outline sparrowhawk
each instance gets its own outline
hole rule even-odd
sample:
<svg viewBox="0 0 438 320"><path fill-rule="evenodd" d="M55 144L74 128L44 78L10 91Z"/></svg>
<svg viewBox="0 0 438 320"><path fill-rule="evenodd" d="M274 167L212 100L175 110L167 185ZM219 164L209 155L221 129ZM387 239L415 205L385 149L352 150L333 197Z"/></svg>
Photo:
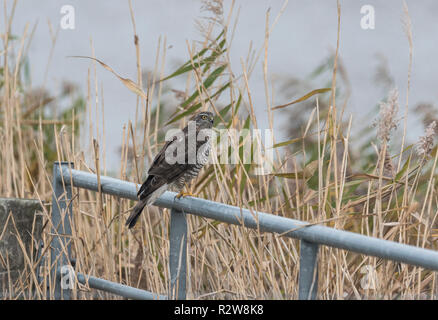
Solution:
<svg viewBox="0 0 438 320"><path fill-rule="evenodd" d="M182 130L181 135L174 137L172 141L167 141L161 150L155 157L148 171L148 177L142 185L137 194L139 201L135 206L126 222L127 228L132 228L136 223L144 207L151 204L167 190L180 192L177 197L183 196L182 190L191 180L197 176L202 168L208 160L211 147L211 129L215 118L211 112L199 112L191 118L188 125ZM178 151L184 149L184 153L179 161L173 161ZM191 133L190 127L196 129ZM199 137L201 132L204 137Z"/></svg>

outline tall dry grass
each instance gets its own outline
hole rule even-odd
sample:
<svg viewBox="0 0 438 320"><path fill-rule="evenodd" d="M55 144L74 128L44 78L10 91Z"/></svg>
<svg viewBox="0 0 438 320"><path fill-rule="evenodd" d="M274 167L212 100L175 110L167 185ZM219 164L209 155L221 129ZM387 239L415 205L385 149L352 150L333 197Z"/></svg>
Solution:
<svg viewBox="0 0 438 320"><path fill-rule="evenodd" d="M138 76L135 81L122 83L138 94L136 122L125 124L121 140L119 172L109 172L106 166L104 88L98 86L97 71L100 66L96 60L90 60L83 108L78 104L51 114L44 111L55 108L63 95L30 95L36 90L25 85L22 78L26 44L32 39L27 27L18 40L12 41L8 29L3 32L1 88L0 167L1 180L0 195L8 197L38 198L43 208L42 254L48 258L42 260L31 248L22 248L26 254L26 266L17 282L8 284L8 298L53 299L54 281L50 276L49 251L51 239L50 224L52 188L51 166L53 161L71 161L77 169L141 183L149 162L162 145L166 122L183 128L188 115L203 109L213 110L217 116L215 124L217 128L258 128L256 107L253 102L249 80L254 69L262 63L264 74L266 105L270 129L275 128L273 113L290 111L273 110L275 98L269 77L269 38L287 2L272 22L270 12L266 14L265 42L259 50L251 49L247 59L242 59L240 66L232 66L229 58L238 11L233 4L226 17L220 1L210 1L204 8L210 18L197 21L204 39L187 45L190 59L170 76L164 74L166 59L166 38L158 42L154 71L143 74L140 47L135 22L135 11L130 2ZM436 250L437 211L435 171L438 154L433 144L434 128L430 129L416 148L406 142L406 123L400 151L393 148L398 100L394 92L381 106L381 114L377 121L380 139L369 139L367 161L354 155L357 150L351 142L351 118L343 119L349 95L336 95L340 62L337 49L332 60L330 94L321 92L317 99L312 99L312 110L307 120L301 124L301 133L284 142L275 141L274 175L253 175L254 166L240 162L234 165L214 164L204 169L192 187L199 197L251 209ZM281 235L261 232L188 215L188 299L296 299L298 295L299 242ZM133 201L84 190L73 189L73 231L71 242L76 271L166 295L168 288L169 210L149 206L134 231L130 231L123 225ZM319 256L319 274L318 295L320 299L404 299L436 297L438 287L435 273L423 269L321 246ZM77 284L72 297L79 299L118 298ZM185 90L170 91L168 83L176 78L183 79ZM163 102L169 94L176 94L181 102L177 108ZM370 274L365 271L371 269L376 281L370 286L363 286ZM338 49L341 12L338 4ZM12 24L13 7L7 20L9 29ZM79 143L80 138L88 135L89 140ZM69 91L67 95L78 95Z"/></svg>

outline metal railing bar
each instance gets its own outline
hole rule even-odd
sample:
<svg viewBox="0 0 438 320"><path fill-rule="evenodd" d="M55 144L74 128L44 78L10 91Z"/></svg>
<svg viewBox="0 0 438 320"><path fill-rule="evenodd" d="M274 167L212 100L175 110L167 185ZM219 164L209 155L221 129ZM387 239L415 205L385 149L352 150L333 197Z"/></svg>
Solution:
<svg viewBox="0 0 438 320"><path fill-rule="evenodd" d="M319 247L318 244L311 243L301 239L300 244L300 259L299 282L299 289L298 300L314 300L317 298L318 276L317 260Z"/></svg>
<svg viewBox="0 0 438 320"><path fill-rule="evenodd" d="M153 204L161 207L172 208L177 210L211 219L255 229L259 227L261 231L278 233L289 237L301 239L314 243L351 251L362 254L378 257L438 271L438 252L403 244L319 225L311 225L307 227L308 223L301 221L261 212L251 212L250 210L198 198L188 197L175 200L175 192L166 192ZM140 185L108 177L102 176L100 178L103 193L130 199L137 200L137 189ZM97 175L62 167L62 173L66 182L70 182L70 173L74 186L91 190L98 191Z"/></svg>
<svg viewBox="0 0 438 320"><path fill-rule="evenodd" d="M70 165L72 168L73 164L68 162L55 162L53 168L53 184L52 207L52 222L51 233L56 235L65 234L71 235L72 231L71 225L72 211L72 204L70 200L72 197L72 189L69 182L68 184L63 181L61 174L61 169ZM57 279L56 274L58 267L69 264L71 251L71 244L70 239L58 236L55 236L50 243L51 253L52 279ZM66 290L62 289L59 281L55 281L54 299L70 299L70 290Z"/></svg>
<svg viewBox="0 0 438 320"><path fill-rule="evenodd" d="M186 289L187 267L187 222L185 213L172 209L171 213L170 230L170 252L169 256L170 282L170 291L169 296L173 299L182 300L186 300Z"/></svg>
<svg viewBox="0 0 438 320"><path fill-rule="evenodd" d="M139 289L118 283L103 279L92 276L87 275L77 272L75 275L78 282L84 285L87 285L91 288L104 291L127 298L131 299L140 300L167 300L167 296ZM62 275L60 270L58 270L58 277L61 277Z"/></svg>

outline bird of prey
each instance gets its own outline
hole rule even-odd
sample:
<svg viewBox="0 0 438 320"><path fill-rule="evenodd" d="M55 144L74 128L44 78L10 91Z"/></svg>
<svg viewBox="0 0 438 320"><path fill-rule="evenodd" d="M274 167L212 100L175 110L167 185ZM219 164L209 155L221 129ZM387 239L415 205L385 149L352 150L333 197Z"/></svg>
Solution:
<svg viewBox="0 0 438 320"><path fill-rule="evenodd" d="M126 222L128 228L134 227L144 207L151 204L167 190L178 192L178 198L187 194L181 191L193 178L195 178L208 160L210 150L211 146L210 135L214 120L214 115L210 112L199 112L191 118L188 125L184 128L179 136L175 136L173 140L167 142L155 157L148 171L148 177L142 185L137 194L139 201L135 206ZM170 158L174 158L180 148L184 149L181 161L170 161ZM202 132L205 137L200 137ZM189 130L194 127L196 130ZM195 158L192 153L196 153ZM190 132L194 131L195 134ZM194 150L190 149L197 148Z"/></svg>

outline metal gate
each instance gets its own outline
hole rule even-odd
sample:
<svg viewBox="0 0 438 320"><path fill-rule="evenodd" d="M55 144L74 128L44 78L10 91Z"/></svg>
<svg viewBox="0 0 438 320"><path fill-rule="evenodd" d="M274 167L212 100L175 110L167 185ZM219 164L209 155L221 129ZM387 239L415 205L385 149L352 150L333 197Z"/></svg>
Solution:
<svg viewBox="0 0 438 320"><path fill-rule="evenodd" d="M169 268L170 272L169 296L165 296L102 279L77 273L76 278L81 283L87 283L90 287L134 299L186 299L187 257L187 225L186 214L192 214L219 221L267 232L279 233L285 236L300 239L299 299L317 299L317 259L319 244L404 263L438 271L438 252L354 233L331 228L261 212L253 212L249 210L203 199L190 197L175 200L175 193L167 192L155 201L154 205L171 209ZM133 183L109 177L96 175L73 169L73 163L55 162L53 172L52 224L54 228L53 233L59 235L71 235L72 207L71 200L73 187L97 191L107 194L128 199L137 200L137 186ZM52 265L57 281L55 289L55 299L69 299L70 291L62 289L59 280L62 275L61 267L70 264L70 244L65 237L57 236L53 239L51 246Z"/></svg>

